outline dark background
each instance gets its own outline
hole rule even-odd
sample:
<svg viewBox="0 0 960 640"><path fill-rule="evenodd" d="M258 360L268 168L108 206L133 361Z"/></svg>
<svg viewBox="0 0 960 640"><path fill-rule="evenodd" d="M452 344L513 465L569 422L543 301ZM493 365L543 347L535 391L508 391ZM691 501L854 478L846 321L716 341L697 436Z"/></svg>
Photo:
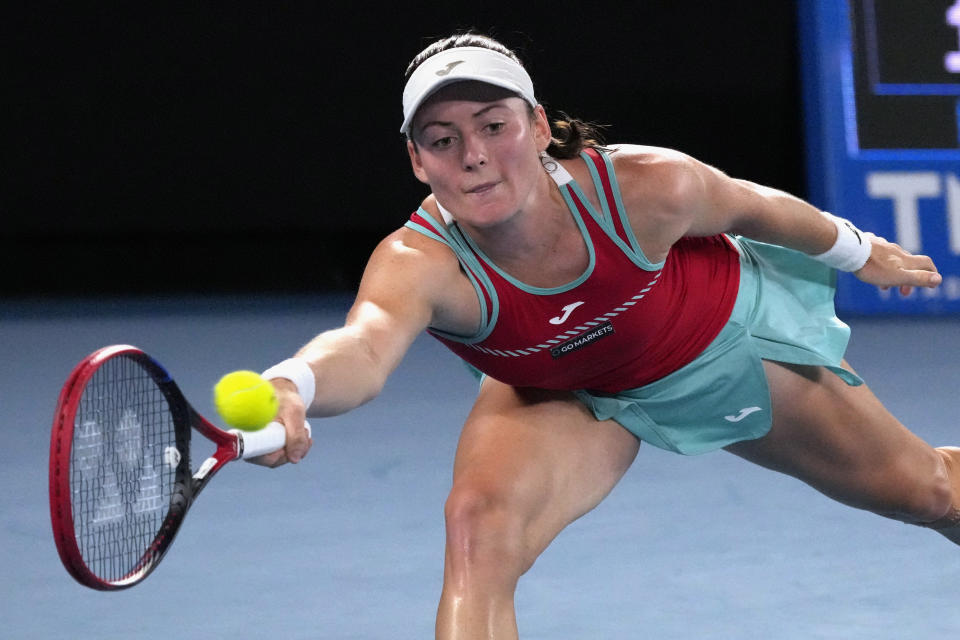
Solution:
<svg viewBox="0 0 960 640"><path fill-rule="evenodd" d="M929 0L919 3L904 3L898 0L873 1L869 10L866 0L851 2L851 21L853 25L854 73L858 141L861 149L958 149L957 111L957 95L924 94L918 87L922 84L956 84L955 77L944 69L944 53L957 48L957 29L945 22L944 17L954 0ZM915 85L916 94L879 94L876 82ZM869 43L872 38L876 43L876 59L871 59ZM897 46L908 41L911 46Z"/></svg>
<svg viewBox="0 0 960 640"><path fill-rule="evenodd" d="M4 298L118 294L305 292L353 289L375 241L404 222L427 192L410 172L399 128L403 73L408 61L430 41L466 27L491 34L516 50L533 76L538 96L552 115L561 111L608 126L607 141L673 146L735 175L805 195L796 7L794 1L687 3L665 2L499 2L399 3L377 10L368 3L133 3L35 8L5 21L9 91L3 191L0 201Z"/></svg>

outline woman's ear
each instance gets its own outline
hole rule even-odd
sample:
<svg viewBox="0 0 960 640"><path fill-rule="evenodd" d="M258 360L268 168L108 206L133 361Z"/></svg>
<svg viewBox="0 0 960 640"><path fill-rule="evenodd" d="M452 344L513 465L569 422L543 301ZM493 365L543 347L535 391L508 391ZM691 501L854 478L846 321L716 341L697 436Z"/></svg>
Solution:
<svg viewBox="0 0 960 640"><path fill-rule="evenodd" d="M425 184L429 184L426 173L423 168L420 158L418 149L415 143L408 138L406 144L413 172L417 179Z"/></svg>
<svg viewBox="0 0 960 640"><path fill-rule="evenodd" d="M534 109L534 133L537 149L539 151L545 151L549 145L552 137L552 133L547 115L543 106L538 104Z"/></svg>

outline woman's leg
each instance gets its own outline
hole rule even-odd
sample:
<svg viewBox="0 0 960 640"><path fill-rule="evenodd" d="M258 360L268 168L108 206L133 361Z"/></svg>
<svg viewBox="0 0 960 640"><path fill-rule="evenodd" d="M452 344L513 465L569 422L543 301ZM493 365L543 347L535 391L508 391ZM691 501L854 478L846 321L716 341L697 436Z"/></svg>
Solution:
<svg viewBox="0 0 960 640"><path fill-rule="evenodd" d="M955 505L960 505L960 474L953 470L960 459L952 449L935 449L908 430L887 411L866 385L852 387L824 368L792 365L764 361L773 404L773 426L769 434L757 440L740 442L726 448L733 453L763 466L794 476L840 502L913 524L928 525L938 520L937 527L948 524ZM953 539L950 530L943 528L942 533Z"/></svg>
<svg viewBox="0 0 960 640"><path fill-rule="evenodd" d="M447 533L443 590L438 612L436 632L438 638L517 638L514 608L514 593L519 577L530 568L537 557L564 527L596 506L614 487L636 456L640 441L613 421L600 422L570 393L517 389L489 379L484 382L479 397L463 429L455 459L453 484L445 509Z"/></svg>

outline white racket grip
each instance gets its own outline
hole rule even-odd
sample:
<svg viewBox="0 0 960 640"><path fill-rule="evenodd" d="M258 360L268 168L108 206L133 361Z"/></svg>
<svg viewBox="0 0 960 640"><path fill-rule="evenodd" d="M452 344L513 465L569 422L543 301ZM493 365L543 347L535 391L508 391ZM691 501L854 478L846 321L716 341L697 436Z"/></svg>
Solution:
<svg viewBox="0 0 960 640"><path fill-rule="evenodd" d="M271 422L262 429L255 431L230 430L230 433L238 435L242 443L242 459L248 459L276 451L284 447L286 440L286 433L285 428L280 422ZM304 425L310 437L312 437L312 430L308 422L304 421Z"/></svg>

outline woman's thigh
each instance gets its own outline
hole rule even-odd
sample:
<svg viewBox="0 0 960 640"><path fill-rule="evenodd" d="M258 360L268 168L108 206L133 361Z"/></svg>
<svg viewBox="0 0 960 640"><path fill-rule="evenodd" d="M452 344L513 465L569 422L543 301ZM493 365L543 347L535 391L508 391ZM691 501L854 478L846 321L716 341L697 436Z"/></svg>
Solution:
<svg viewBox="0 0 960 640"><path fill-rule="evenodd" d="M937 510L941 496L934 494L943 488L943 463L934 449L910 431L886 409L866 385L851 387L826 369L764 361L764 365L770 388L773 410L773 427L765 437L728 446L727 450L763 466L797 477L825 494L846 504L901 519L914 520L928 509Z"/></svg>
<svg viewBox="0 0 960 640"><path fill-rule="evenodd" d="M635 458L639 447L637 438L613 421L598 421L571 393L515 388L487 378L463 429L456 454L451 500L463 504L504 511L523 528L523 537L534 554L538 554L568 524L593 508L611 491Z"/></svg>

